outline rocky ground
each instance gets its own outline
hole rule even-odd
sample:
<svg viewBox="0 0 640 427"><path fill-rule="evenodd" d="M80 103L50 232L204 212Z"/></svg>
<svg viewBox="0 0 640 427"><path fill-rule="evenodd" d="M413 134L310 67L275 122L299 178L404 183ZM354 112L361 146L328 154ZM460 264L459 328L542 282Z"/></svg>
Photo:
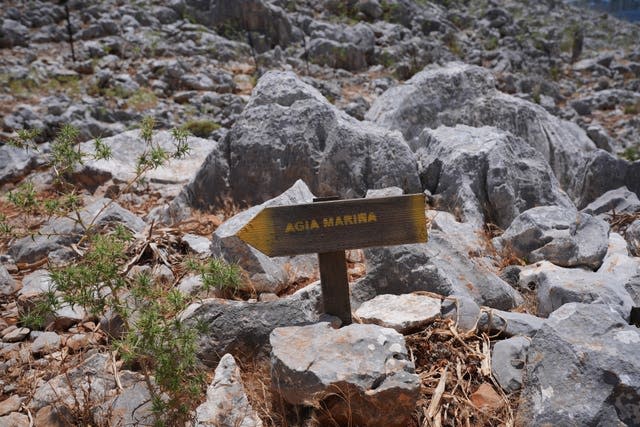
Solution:
<svg viewBox="0 0 640 427"><path fill-rule="evenodd" d="M197 294L203 280L184 270L184 259L218 257L242 266L246 280L232 295L219 289L203 295L178 317L182 323L202 325L196 352L211 385L192 406L193 425L416 425L640 425L640 160L640 26L557 2L361 0L357 1L213 0L67 2L68 12L57 2L7 0L0 16L0 185L7 196L30 182L37 205L26 212L5 196L1 201L0 316L0 425L152 425L151 404L142 373L110 351L111 323L75 307L61 307L43 330L26 327L25 314L51 287L50 271L81 258L87 249L77 219L106 227L118 222L136 234L128 251L127 274L145 271L185 295ZM315 196L372 197L424 192L428 197L429 243L357 250L347 252L354 324L337 329L336 319L323 316L316 255L269 258L240 241L234 234L265 207L311 202ZM51 147L61 125L74 124L82 151L93 152L98 137L114 152L111 160L86 160L68 175L83 206L75 220L48 216L43 208L56 194ZM148 172L144 181L129 185L144 147L138 125L144 116L155 117L154 143L169 150L176 144L168 129L181 126L191 131L189 156ZM20 129L39 129L38 150L17 149L8 143Z"/></svg>

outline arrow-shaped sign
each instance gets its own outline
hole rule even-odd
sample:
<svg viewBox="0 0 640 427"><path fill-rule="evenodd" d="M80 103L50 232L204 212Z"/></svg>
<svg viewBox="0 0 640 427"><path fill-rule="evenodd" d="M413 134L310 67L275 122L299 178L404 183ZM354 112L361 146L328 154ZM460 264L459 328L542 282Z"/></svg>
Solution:
<svg viewBox="0 0 640 427"><path fill-rule="evenodd" d="M240 239L269 256L278 256L308 253L323 253L358 248L426 242L427 238L425 211L425 196L421 194L394 197L330 201L265 208L236 234Z"/></svg>

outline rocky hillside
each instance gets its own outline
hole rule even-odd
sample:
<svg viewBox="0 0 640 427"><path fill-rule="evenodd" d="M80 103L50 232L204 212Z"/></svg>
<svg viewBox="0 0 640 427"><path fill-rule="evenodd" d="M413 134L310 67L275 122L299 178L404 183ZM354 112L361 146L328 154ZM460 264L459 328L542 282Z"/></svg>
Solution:
<svg viewBox="0 0 640 427"><path fill-rule="evenodd" d="M164 425L231 426L640 425L640 26L565 5L559 1L287 0L6 1L0 13L0 328L0 425ZM428 243L346 251L353 325L324 313L316 254L269 258L242 241L235 234L266 207L311 203L315 197L363 198L425 193L429 233Z"/></svg>

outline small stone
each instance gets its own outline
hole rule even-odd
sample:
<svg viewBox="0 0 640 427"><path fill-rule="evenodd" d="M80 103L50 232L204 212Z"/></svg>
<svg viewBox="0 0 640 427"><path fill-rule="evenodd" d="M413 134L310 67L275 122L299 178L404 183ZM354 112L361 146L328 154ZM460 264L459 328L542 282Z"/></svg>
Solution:
<svg viewBox="0 0 640 427"><path fill-rule="evenodd" d="M89 343L89 337L85 334L75 334L67 338L66 345L72 352L77 352L83 348L87 347Z"/></svg>
<svg viewBox="0 0 640 427"><path fill-rule="evenodd" d="M19 410L23 400L25 400L19 396L14 394L4 401L0 402L0 417Z"/></svg>
<svg viewBox="0 0 640 427"><path fill-rule="evenodd" d="M409 332L417 328L426 326L440 316L441 308L441 300L424 295L415 294L395 295L386 294L377 296L371 300L364 302L358 309L355 314L365 323L371 323L386 327L392 328L401 333Z"/></svg>
<svg viewBox="0 0 640 427"><path fill-rule="evenodd" d="M69 423L65 421L67 420L73 419L73 415L70 410L65 406L60 405L55 407L51 405L48 405L37 411L34 424L37 426L56 427L67 427Z"/></svg>
<svg viewBox="0 0 640 427"><path fill-rule="evenodd" d="M18 342L23 340L29 335L30 331L30 329L24 327L18 328L17 328L13 330L7 334L2 337L5 342L12 343Z"/></svg>
<svg viewBox="0 0 640 427"><path fill-rule="evenodd" d="M190 251L194 252L198 254L210 254L211 250L210 248L211 242L208 238L192 234L184 234L181 239L182 243L186 245Z"/></svg>
<svg viewBox="0 0 640 427"><path fill-rule="evenodd" d="M53 332L45 332L38 336L32 344L31 349L32 354L47 354L56 351L60 348L61 344L61 336Z"/></svg>
<svg viewBox="0 0 640 427"><path fill-rule="evenodd" d="M0 417L0 425L4 427L28 427L31 425L29 421L29 417L26 415L17 412L13 412L6 416Z"/></svg>
<svg viewBox="0 0 640 427"><path fill-rule="evenodd" d="M501 397L489 383L483 383L470 397L470 399L477 408L485 412L495 412L504 406L505 402Z"/></svg>

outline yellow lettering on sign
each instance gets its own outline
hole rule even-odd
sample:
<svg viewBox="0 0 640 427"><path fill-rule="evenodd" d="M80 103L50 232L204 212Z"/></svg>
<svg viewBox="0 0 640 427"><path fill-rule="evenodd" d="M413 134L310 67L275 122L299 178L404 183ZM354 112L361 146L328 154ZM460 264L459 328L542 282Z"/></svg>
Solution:
<svg viewBox="0 0 640 427"><path fill-rule="evenodd" d="M323 217L321 225L318 220L314 219L291 222L286 225L285 232L290 233L309 231L324 228L328 228L340 226L347 226L377 222L377 215L373 212L362 212L360 213L327 217Z"/></svg>

